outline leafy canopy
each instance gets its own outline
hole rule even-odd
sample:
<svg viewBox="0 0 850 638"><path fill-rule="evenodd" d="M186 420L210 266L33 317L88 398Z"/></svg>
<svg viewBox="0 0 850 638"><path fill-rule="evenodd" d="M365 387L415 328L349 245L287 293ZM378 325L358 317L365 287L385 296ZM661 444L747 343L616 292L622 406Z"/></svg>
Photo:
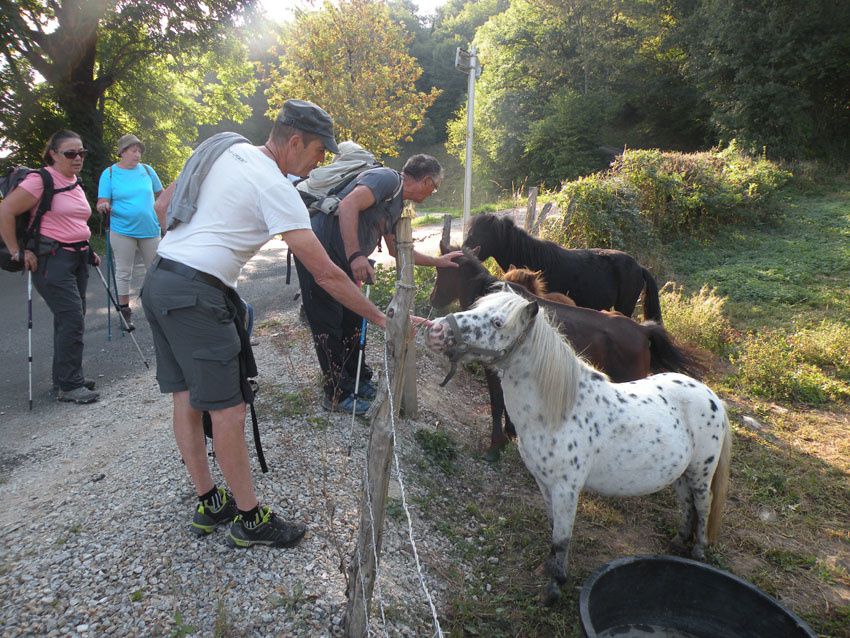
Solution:
<svg viewBox="0 0 850 638"><path fill-rule="evenodd" d="M194 141L198 125L225 117L240 118L247 116L241 98L253 89L252 73L237 28L252 0L208 0L201 4L176 0L0 0L0 79L5 89L0 105L0 143L21 162L35 163L46 138L55 130L64 126L80 133L92 153L84 168L84 179L90 186L99 171L111 161L111 144L122 134L131 130L147 143L146 161L156 160L166 163L166 173L172 173L189 151L188 144Z"/></svg>
<svg viewBox="0 0 850 638"><path fill-rule="evenodd" d="M386 4L376 0L343 0L335 5L326 1L320 10L299 13L294 22L280 37L280 67L272 70L271 85L267 93L272 117L288 98L308 99L325 108L334 118L337 139L354 139L377 155L397 156L399 141L408 141L421 126L426 112L441 91L433 87L429 92L417 91L415 84L423 71L407 50L408 36L401 26L391 20Z"/></svg>

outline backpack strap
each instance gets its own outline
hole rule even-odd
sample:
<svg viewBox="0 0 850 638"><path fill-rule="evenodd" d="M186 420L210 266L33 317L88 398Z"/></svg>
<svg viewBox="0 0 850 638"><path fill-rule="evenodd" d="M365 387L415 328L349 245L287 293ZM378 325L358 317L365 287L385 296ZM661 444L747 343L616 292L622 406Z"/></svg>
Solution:
<svg viewBox="0 0 850 638"><path fill-rule="evenodd" d="M27 230L24 238L26 243L36 240L40 234L40 226L43 216L51 209L53 198L55 194L70 191L83 184L78 177L74 183L68 186L57 189L54 186L54 182L51 174L44 167L36 171L39 172L43 181L44 187L40 202L33 220Z"/></svg>
<svg viewBox="0 0 850 638"><path fill-rule="evenodd" d="M395 199L403 189L403 174L400 172L398 172L399 182L398 186L395 190L390 198L385 201L391 201Z"/></svg>

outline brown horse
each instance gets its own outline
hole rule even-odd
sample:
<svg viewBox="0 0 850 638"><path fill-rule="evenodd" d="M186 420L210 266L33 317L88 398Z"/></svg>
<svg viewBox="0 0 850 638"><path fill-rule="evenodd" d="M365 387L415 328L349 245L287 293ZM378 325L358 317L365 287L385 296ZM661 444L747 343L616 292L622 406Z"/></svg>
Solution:
<svg viewBox="0 0 850 638"><path fill-rule="evenodd" d="M555 302L576 307L576 303L568 296L564 294L555 292L549 292L549 290L541 270L535 271L525 268L518 268L512 265L502 276L502 280L521 285L534 295Z"/></svg>
<svg viewBox="0 0 850 638"><path fill-rule="evenodd" d="M617 313L613 314L552 302L536 297L517 284L503 283L488 272L476 256L476 251L464 248L464 255L454 259L459 268L437 268L437 277L431 296L431 305L440 309L457 300L464 311L480 297L491 292L494 286L508 285L524 296L534 299L553 316L553 323L570 342L577 353L608 375L614 383L636 380L655 372L680 372L699 379L706 368L696 352L677 345L663 327L652 321L640 323ZM491 445L486 454L487 460L497 460L502 448L508 440L505 432L512 435L513 427L504 407L504 401L498 376L485 368L485 375L490 395L492 423ZM458 249L441 243L441 255ZM502 414L505 414L505 431L502 427Z"/></svg>

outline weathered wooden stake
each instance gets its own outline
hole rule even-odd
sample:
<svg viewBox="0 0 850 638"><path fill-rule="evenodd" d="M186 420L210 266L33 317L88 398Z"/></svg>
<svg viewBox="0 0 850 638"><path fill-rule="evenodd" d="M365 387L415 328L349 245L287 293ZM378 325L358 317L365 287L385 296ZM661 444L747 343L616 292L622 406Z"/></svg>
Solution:
<svg viewBox="0 0 850 638"><path fill-rule="evenodd" d="M441 246L447 247L451 246L451 236L452 216L449 214L445 214L443 218L443 226L441 238Z"/></svg>
<svg viewBox="0 0 850 638"><path fill-rule="evenodd" d="M538 187L531 187L529 190L529 196L524 226L525 230L530 233L531 229L533 225L536 212L536 204L538 192Z"/></svg>
<svg viewBox="0 0 850 638"><path fill-rule="evenodd" d="M367 635L377 568L376 558L380 559L385 511L393 447L391 419L398 415L401 401L396 400L393 406L395 414L390 414L390 403L384 389L378 396L380 403L372 424L367 461L367 473L363 482L359 531L355 551L349 564L345 634L347 638L360 638ZM412 229L409 217L402 217L396 227L397 266L400 272L396 293L388 307L386 337L391 358L387 372L393 399L401 398L405 380L406 360L416 343L409 339L409 318L415 294L413 270L413 252Z"/></svg>
<svg viewBox="0 0 850 638"><path fill-rule="evenodd" d="M530 233L534 236L538 236L543 222L549 214L553 208L553 202L547 202L543 207L540 212L531 229Z"/></svg>

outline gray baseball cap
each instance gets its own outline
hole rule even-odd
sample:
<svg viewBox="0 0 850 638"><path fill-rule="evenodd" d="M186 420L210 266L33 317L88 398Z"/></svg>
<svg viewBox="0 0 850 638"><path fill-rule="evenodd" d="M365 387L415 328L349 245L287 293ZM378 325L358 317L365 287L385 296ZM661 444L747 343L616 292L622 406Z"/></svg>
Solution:
<svg viewBox="0 0 850 638"><path fill-rule="evenodd" d="M288 99L277 116L277 121L307 133L314 134L321 139L326 149L335 154L340 153L334 137L333 121L327 112L312 102L295 99Z"/></svg>

